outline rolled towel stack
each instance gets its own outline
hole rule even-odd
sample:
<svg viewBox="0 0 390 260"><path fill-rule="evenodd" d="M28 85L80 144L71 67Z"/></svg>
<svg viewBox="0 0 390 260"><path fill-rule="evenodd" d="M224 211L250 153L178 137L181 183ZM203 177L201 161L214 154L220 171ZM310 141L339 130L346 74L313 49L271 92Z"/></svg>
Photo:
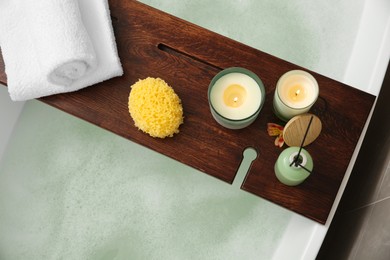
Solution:
<svg viewBox="0 0 390 260"><path fill-rule="evenodd" d="M75 91L116 76L121 76L123 72L117 52L115 40L112 28L107 0L36 0L32 1L14 0L1 0L0 5L0 45L5 64L8 88L12 100L26 100L61 93Z"/></svg>

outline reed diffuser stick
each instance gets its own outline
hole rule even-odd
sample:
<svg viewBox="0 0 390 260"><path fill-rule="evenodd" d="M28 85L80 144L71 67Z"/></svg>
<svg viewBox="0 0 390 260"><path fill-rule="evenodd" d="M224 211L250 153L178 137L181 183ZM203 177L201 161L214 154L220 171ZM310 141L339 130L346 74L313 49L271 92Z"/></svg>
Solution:
<svg viewBox="0 0 390 260"><path fill-rule="evenodd" d="M301 143L300 148L296 157L293 158L295 159L291 162L290 167L295 163L295 166L298 167L300 165L299 160L300 154L304 144L306 138L312 122L313 120L313 116L311 116L310 120L305 132L303 139ZM303 168L302 165L301 167Z"/></svg>

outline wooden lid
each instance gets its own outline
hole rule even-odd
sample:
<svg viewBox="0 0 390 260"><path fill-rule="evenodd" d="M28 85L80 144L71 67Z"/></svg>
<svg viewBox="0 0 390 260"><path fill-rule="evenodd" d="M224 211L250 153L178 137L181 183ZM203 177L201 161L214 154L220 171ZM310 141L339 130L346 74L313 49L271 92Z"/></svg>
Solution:
<svg viewBox="0 0 390 260"><path fill-rule="evenodd" d="M303 146L309 145L311 143L318 137L322 129L322 124L320 119L316 116L312 114L307 113L307 114L298 115L289 120L284 129L283 134L283 138L285 142L288 146L300 146L304 137L305 133L310 121L310 119L313 115L313 120L309 129Z"/></svg>

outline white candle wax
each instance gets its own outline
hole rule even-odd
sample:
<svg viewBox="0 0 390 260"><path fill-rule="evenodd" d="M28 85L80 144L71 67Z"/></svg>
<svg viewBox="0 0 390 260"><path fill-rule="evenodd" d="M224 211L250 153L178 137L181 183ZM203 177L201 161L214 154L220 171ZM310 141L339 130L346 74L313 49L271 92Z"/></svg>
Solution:
<svg viewBox="0 0 390 260"><path fill-rule="evenodd" d="M274 96L273 104L275 113L280 119L287 121L293 117L297 115L302 114L308 112L312 105L314 104L318 97L319 91L318 83L312 75L307 72L300 70L293 70L286 73L278 80Z"/></svg>
<svg viewBox="0 0 390 260"><path fill-rule="evenodd" d="M216 121L227 128L238 129L245 127L252 123L257 116L264 102L264 87L260 79L256 75L249 71L242 68L229 68L216 75L209 86L209 101L212 114Z"/></svg>

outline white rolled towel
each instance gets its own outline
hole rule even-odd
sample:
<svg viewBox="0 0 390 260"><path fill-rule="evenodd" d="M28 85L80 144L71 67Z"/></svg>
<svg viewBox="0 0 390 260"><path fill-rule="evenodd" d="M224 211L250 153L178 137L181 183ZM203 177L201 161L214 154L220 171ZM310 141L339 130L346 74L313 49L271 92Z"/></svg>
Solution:
<svg viewBox="0 0 390 260"><path fill-rule="evenodd" d="M26 100L61 93L75 91L113 77L122 75L123 71L118 56L109 13L109 8L106 0L1 0L0 5L0 45L6 68L8 90L12 100Z"/></svg>
<svg viewBox="0 0 390 260"><path fill-rule="evenodd" d="M77 0L36 0L32 1L25 1L25 6L30 10L27 15L31 21L29 33L41 67L43 71L47 76L49 81L55 84L67 86L71 85L74 81L88 74L97 67L97 60L93 45L91 41L82 19Z"/></svg>

